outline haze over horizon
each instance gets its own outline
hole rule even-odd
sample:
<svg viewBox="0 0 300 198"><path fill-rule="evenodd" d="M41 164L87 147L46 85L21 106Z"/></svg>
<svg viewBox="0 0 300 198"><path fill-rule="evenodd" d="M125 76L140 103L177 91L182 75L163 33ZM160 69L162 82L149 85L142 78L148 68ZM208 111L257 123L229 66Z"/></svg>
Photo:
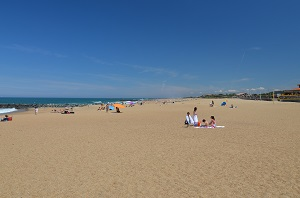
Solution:
<svg viewBox="0 0 300 198"><path fill-rule="evenodd" d="M0 97L93 97L98 98L127 97L154 98L198 96L204 94L249 92L267 92L295 88L300 82L300 41L299 37L300 1L293 0L289 1L270 0L264 1L220 1L159 1L155 0L133 1L84 1L80 0L70 1L63 0L27 1L1 1L0 15L1 19L0 44Z"/></svg>

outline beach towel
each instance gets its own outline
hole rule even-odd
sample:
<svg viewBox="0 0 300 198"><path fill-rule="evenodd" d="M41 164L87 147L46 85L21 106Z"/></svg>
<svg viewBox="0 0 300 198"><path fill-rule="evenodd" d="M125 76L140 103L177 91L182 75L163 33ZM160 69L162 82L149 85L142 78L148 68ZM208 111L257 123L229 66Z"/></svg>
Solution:
<svg viewBox="0 0 300 198"><path fill-rule="evenodd" d="M217 126L215 127L209 126L207 127L203 126L197 127L199 126L193 128L224 128L226 126Z"/></svg>

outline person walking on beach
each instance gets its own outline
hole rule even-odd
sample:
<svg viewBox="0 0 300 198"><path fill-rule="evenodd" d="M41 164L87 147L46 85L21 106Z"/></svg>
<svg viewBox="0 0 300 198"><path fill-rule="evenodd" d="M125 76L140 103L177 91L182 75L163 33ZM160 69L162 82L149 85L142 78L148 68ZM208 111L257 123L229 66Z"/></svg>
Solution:
<svg viewBox="0 0 300 198"><path fill-rule="evenodd" d="M38 107L35 107L35 115L39 114L38 113Z"/></svg>

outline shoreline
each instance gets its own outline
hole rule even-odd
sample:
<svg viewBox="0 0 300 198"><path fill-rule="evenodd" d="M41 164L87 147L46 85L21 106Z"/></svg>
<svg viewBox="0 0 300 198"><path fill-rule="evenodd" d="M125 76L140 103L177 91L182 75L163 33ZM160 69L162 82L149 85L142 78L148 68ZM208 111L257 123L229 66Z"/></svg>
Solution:
<svg viewBox="0 0 300 198"><path fill-rule="evenodd" d="M28 107L27 109L21 108L23 109L16 109L16 111L13 111L0 113L0 115L7 115L5 114L10 115L18 114L29 111ZM0 109L1 111L1 107Z"/></svg>
<svg viewBox="0 0 300 198"><path fill-rule="evenodd" d="M11 103L13 104L0 104L0 110L3 109L10 109L14 108L17 110L15 111L0 113L0 115L11 114L19 114L24 112L33 111L34 108L37 107L40 109L45 109L62 108L69 107L76 108L74 107L79 108L89 106L97 106L101 105L101 103L85 104L72 104L72 105L65 103L67 104L15 104ZM178 103L183 102L200 100L201 101L209 101L213 100L220 101L227 101L227 103L228 107L230 104L228 101L240 101L238 100L245 101L259 102L274 103L297 103L299 102L294 102L286 101L282 102L280 101L256 100L252 100L241 98L196 98L190 97L192 98L168 98L162 99L164 98L149 100L143 100L143 103L155 103L155 104L159 103L163 104ZM138 105L138 102L137 104L134 105Z"/></svg>

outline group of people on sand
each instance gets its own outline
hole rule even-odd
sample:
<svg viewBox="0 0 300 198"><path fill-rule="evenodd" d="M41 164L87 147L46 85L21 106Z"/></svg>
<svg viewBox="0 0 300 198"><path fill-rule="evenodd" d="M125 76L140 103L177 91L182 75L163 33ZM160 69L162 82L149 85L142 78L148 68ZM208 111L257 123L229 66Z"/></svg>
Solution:
<svg viewBox="0 0 300 198"><path fill-rule="evenodd" d="M214 107L214 102L213 99L209 105L210 107ZM225 101L221 103L221 106L226 106L227 104L227 99L225 103ZM237 108L237 106L235 106L232 104L228 107L231 108Z"/></svg>
<svg viewBox="0 0 300 198"><path fill-rule="evenodd" d="M100 104L102 105L96 110L99 111L105 110L107 114L110 109L110 105L111 106L108 102L104 107L104 104ZM120 109L119 108L119 107L114 108L116 109L116 113L121 113Z"/></svg>
<svg viewBox="0 0 300 198"><path fill-rule="evenodd" d="M101 111L104 110L108 113L109 110L111 110L110 107L112 104L108 103L106 105L102 103L100 107L99 105L99 109L98 107L97 111Z"/></svg>
<svg viewBox="0 0 300 198"><path fill-rule="evenodd" d="M58 110L54 109L50 112L53 113L59 113L64 112L60 109Z"/></svg>
<svg viewBox="0 0 300 198"><path fill-rule="evenodd" d="M69 110L69 108L65 108L64 110L60 109L58 110L54 109L50 112L52 113L56 113L67 114L74 114L74 111L72 106Z"/></svg>
<svg viewBox="0 0 300 198"><path fill-rule="evenodd" d="M106 110L107 107L108 109L108 104L106 105L105 106L102 102L101 104L97 110L99 111Z"/></svg>
<svg viewBox="0 0 300 198"><path fill-rule="evenodd" d="M190 115L190 112L187 112L185 123L187 126L187 127L191 125L201 127L210 127L215 128L216 126L216 120L214 116L210 116L211 121L210 119L209 123L206 119L202 119L201 123L198 119L197 111L197 107L194 107L194 110L192 115Z"/></svg>

